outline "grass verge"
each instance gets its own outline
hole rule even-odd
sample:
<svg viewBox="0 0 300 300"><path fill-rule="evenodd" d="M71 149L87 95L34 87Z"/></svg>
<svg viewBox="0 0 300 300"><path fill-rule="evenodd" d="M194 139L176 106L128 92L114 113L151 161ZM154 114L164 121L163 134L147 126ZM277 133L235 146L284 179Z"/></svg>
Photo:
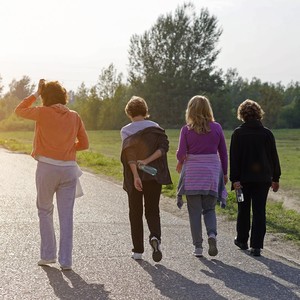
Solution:
<svg viewBox="0 0 300 300"><path fill-rule="evenodd" d="M300 214L292 210L286 210L281 202L277 202L267 201L267 231L274 233L282 233L285 239L291 240L300 245ZM95 149L94 147L93 151L89 151L79 152L77 158L81 167L87 168L96 173L102 174L120 182L122 181L122 169L120 160L115 158L117 155L103 155L100 149ZM32 142L26 135L24 136L21 135L13 139L9 138L0 138L0 145L12 151L20 152L28 154L31 152ZM234 194L233 192L229 192L226 209L217 208L217 213L226 215L231 220L235 220L237 213L237 206ZM176 188L178 180L178 174L171 172L173 181L173 185L163 186L163 195L174 198L176 194ZM110 149L110 154L116 150Z"/></svg>

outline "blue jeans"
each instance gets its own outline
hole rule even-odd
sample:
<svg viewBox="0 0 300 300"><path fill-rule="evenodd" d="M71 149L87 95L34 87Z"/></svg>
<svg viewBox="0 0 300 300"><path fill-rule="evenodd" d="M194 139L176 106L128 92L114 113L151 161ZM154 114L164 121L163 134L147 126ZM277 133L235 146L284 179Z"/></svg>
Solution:
<svg viewBox="0 0 300 300"><path fill-rule="evenodd" d="M210 195L187 195L187 206L189 214L190 223L193 245L197 248L202 248L203 239L202 236L202 222L201 217L203 215L207 233L208 236L217 236L217 223L216 218L215 207L217 202L217 198Z"/></svg>
<svg viewBox="0 0 300 300"><path fill-rule="evenodd" d="M56 239L53 221L53 209L54 211L53 197L56 192L57 205L60 228L60 238L58 258L59 263L64 266L72 266L73 232L73 211L75 196L77 177L77 166L56 166L42 162L38 162L36 173L37 203L41 241L40 255L41 259L48 260L56 259L57 255Z"/></svg>

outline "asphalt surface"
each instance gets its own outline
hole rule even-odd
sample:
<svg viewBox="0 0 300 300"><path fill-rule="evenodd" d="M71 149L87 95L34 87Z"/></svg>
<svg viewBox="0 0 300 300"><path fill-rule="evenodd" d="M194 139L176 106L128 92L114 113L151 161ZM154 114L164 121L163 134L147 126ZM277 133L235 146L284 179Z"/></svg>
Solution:
<svg viewBox="0 0 300 300"><path fill-rule="evenodd" d="M131 242L128 215L127 197L121 186L85 171L81 180L85 195L81 198L76 199L74 222L74 235L73 270L61 272L58 263L48 267L40 267L36 264L39 259L39 233L37 212L35 202L35 185L34 180L36 163L29 155L15 154L0 148L0 299L154 299L300 299L300 265L295 261L287 260L271 251L264 249L263 256L257 258L250 256L249 252L239 250L231 243L234 237L230 231L220 225L218 237L219 254L215 257L209 257L207 253L207 242L204 243L204 257L199 259L191 254L193 249L188 221L165 211L161 211L162 229L162 242L163 260L159 263L153 263L150 247L147 243L148 230L145 225L145 248L144 261L138 262L131 259ZM55 210L56 229L58 234L57 211Z"/></svg>

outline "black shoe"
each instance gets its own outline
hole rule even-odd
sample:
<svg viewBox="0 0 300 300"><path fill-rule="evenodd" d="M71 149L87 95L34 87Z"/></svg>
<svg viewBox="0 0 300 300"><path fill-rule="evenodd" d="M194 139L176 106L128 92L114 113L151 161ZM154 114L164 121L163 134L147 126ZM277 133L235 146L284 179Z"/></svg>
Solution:
<svg viewBox="0 0 300 300"><path fill-rule="evenodd" d="M150 241L150 244L153 249L152 257L155 262L157 262L161 261L162 257L162 253L160 249L160 242L156 237L152 237Z"/></svg>
<svg viewBox="0 0 300 300"><path fill-rule="evenodd" d="M234 244L240 248L242 250L247 250L248 248L248 244L247 243L243 243L238 241L236 237L234 240Z"/></svg>
<svg viewBox="0 0 300 300"><path fill-rule="evenodd" d="M250 254L254 256L261 256L261 249L257 248L251 248L250 250Z"/></svg>

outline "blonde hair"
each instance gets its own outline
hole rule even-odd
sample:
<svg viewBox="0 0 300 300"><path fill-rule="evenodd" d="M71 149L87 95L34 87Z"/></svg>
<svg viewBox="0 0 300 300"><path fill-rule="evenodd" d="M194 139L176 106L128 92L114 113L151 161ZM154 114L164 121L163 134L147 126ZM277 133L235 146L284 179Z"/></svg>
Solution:
<svg viewBox="0 0 300 300"><path fill-rule="evenodd" d="M186 111L186 122L190 129L193 129L195 132L200 133L205 133L210 132L209 122L215 121L214 120L213 112L211 107L210 102L207 97L196 95L189 100Z"/></svg>
<svg viewBox="0 0 300 300"><path fill-rule="evenodd" d="M125 112L128 117L144 116L142 117L147 118L149 117L148 111L148 107L146 102L143 98L136 96L132 96L132 97L128 102L125 108Z"/></svg>
<svg viewBox="0 0 300 300"><path fill-rule="evenodd" d="M253 100L247 99L239 105L237 112L237 118L242 121L256 120L260 120L263 118L264 112L259 104Z"/></svg>

